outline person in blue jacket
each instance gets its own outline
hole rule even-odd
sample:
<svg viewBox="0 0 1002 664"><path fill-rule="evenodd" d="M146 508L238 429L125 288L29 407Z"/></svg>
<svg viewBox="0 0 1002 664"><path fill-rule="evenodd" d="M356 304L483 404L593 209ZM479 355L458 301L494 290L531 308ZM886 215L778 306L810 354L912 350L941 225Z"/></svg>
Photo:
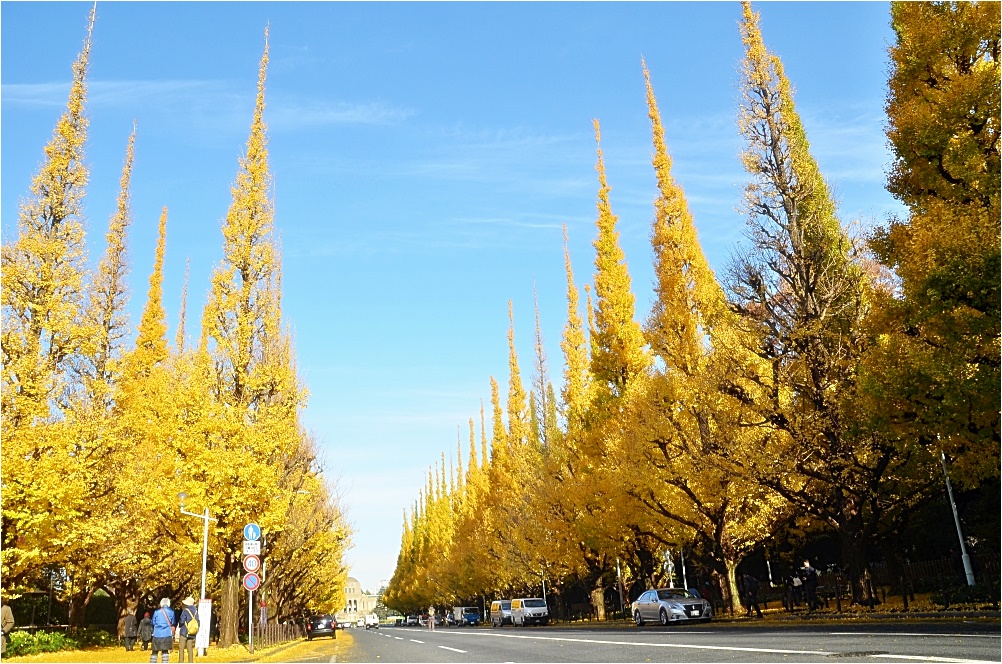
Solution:
<svg viewBox="0 0 1002 664"><path fill-rule="evenodd" d="M153 628L150 664L156 664L158 651L162 653L161 662L165 664L169 663L169 656L173 648L173 637L175 626L175 615L170 606L169 598L163 598L160 603L160 607L154 612L152 619Z"/></svg>

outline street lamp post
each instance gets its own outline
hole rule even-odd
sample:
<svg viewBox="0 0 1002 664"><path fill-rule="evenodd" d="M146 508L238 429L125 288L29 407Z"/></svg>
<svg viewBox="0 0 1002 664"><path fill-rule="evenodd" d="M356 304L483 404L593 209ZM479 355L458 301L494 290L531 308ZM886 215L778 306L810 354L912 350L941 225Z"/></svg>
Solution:
<svg viewBox="0 0 1002 664"><path fill-rule="evenodd" d="M200 596L200 600L206 600L207 549L208 531L209 521L216 521L216 519L210 517L208 507L206 507L203 514L198 514L184 510L184 504L187 494L182 492L178 495L181 513L190 516L203 520L203 545ZM201 647L200 652L201 657L205 655L205 649Z"/></svg>
<svg viewBox="0 0 1002 664"><path fill-rule="evenodd" d="M951 507L959 540L963 566L968 586L976 585L970 559L966 547L962 531L958 513L946 464L945 454L941 450L940 457L943 471L949 500Z"/></svg>

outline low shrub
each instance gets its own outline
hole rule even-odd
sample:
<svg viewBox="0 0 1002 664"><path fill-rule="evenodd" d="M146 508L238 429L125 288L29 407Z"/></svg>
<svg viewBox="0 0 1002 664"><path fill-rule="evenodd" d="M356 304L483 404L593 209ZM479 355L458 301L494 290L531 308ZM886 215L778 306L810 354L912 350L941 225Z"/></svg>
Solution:
<svg viewBox="0 0 1002 664"><path fill-rule="evenodd" d="M79 648L95 646L103 646L112 645L117 643L117 639L104 629L93 627L75 629L70 631L70 638L77 643Z"/></svg>
<svg viewBox="0 0 1002 664"><path fill-rule="evenodd" d="M13 631L8 636L8 642L5 656L16 656L27 655L64 650L76 649L78 645L76 641L61 632L49 632L41 631L34 633L19 631Z"/></svg>
<svg viewBox="0 0 1002 664"><path fill-rule="evenodd" d="M983 583L972 586L957 586L944 588L942 591L930 594L930 600L935 604L943 607L980 609L987 608L998 609L999 603L999 592L997 584Z"/></svg>
<svg viewBox="0 0 1002 664"><path fill-rule="evenodd" d="M40 631L33 633L21 631L15 631L7 635L9 639L5 655L12 656L27 655L65 650L75 650L87 647L111 645L117 643L117 639L106 631L95 627L88 627L72 630L68 634L61 631Z"/></svg>

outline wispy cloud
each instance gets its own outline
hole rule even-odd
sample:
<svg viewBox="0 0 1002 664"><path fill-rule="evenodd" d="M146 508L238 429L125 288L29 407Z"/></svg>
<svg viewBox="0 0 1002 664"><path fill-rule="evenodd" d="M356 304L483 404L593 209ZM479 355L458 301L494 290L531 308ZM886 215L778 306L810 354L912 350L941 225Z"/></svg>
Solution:
<svg viewBox="0 0 1002 664"><path fill-rule="evenodd" d="M342 101L330 101L311 99L279 98L269 106L268 120L269 126L276 130L299 130L331 125L385 125L398 124L417 114L417 110L394 108L379 102L350 103Z"/></svg>
<svg viewBox="0 0 1002 664"><path fill-rule="evenodd" d="M88 83L88 100L91 105L108 106L130 105L140 101L145 104L167 100L174 100L218 91L226 84L220 81L198 80L164 80L162 81L92 81ZM70 86L69 82L3 84L0 88L4 104L19 104L35 106L62 106L66 104Z"/></svg>
<svg viewBox="0 0 1002 664"><path fill-rule="evenodd" d="M233 123L244 131L248 113L253 104L252 90L227 80L130 80L108 81L95 80L88 83L88 104L92 107L135 109L152 108L173 113L186 108L186 115L192 113L212 119L213 124ZM400 123L416 114L416 110L393 108L381 102L349 102L341 100L290 97L270 95L266 119L272 131L290 131L330 125L383 125ZM3 84L0 88L4 104L38 107L63 107L66 103L70 86L69 82Z"/></svg>

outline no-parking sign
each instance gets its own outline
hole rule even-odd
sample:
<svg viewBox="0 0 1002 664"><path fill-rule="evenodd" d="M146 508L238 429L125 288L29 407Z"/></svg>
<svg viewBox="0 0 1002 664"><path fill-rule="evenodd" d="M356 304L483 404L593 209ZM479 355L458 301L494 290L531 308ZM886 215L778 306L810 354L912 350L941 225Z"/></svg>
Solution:
<svg viewBox="0 0 1002 664"><path fill-rule="evenodd" d="M254 592L260 587L261 583L260 577L255 573L247 573L243 578L243 587L250 592Z"/></svg>

